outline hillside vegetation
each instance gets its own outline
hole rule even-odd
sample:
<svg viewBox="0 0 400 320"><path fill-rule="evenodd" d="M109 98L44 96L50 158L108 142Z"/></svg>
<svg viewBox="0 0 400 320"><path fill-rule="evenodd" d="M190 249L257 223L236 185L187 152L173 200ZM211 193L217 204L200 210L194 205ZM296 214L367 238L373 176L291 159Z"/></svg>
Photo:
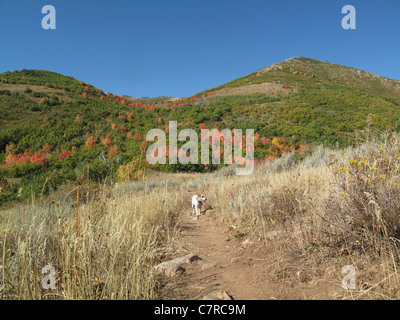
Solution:
<svg viewBox="0 0 400 320"><path fill-rule="evenodd" d="M229 241L242 241L248 238L271 251L268 264L263 256L256 262L264 270L274 271L261 280L263 285L277 284L281 290L294 290L306 286L317 288L325 281L335 283L323 293L331 298L399 298L399 254L400 222L398 214L400 199L399 125L400 113L399 81L383 78L363 71L305 58L294 58L260 70L250 75L186 98L133 98L115 95L68 76L41 70L23 70L0 74L0 255L0 299L158 299L163 289L154 273L153 266L173 256L179 246L182 218L190 210L189 193L206 194L213 209L208 213L224 227ZM146 132L155 128L164 129L168 138L169 121L177 121L178 129L191 128L197 131L206 128L255 130L255 174L237 177L233 166L215 165L149 165L144 159L149 143L145 141ZM340 270L344 265L354 265L357 270L358 287L349 293L339 288L342 277ZM57 289L49 291L43 290L41 268L48 264L57 268Z"/></svg>
<svg viewBox="0 0 400 320"><path fill-rule="evenodd" d="M168 97L136 99L114 95L70 77L47 71L35 70L24 70L0 74L0 177L2 181L0 203L12 201L18 198L29 198L34 194L48 194L67 182L80 183L85 180L99 182L108 177L110 181L121 181L138 177L146 169L145 152L150 143L144 141L149 129L160 128L168 132L170 120L178 121L178 129L191 128L199 132L202 128L254 129L256 133L255 149L256 165L274 160L287 153L295 152L297 161L316 145L341 148L356 145L357 141L367 140L387 129L398 131L400 114L399 81L379 77L363 71L305 58L295 58L274 65L247 76L187 98L167 100ZM150 168L160 171L210 172L222 165L163 165ZM281 86L283 90L272 93L254 93L242 95L240 91L257 84ZM233 86L239 89L238 95L221 95L220 91Z"/></svg>

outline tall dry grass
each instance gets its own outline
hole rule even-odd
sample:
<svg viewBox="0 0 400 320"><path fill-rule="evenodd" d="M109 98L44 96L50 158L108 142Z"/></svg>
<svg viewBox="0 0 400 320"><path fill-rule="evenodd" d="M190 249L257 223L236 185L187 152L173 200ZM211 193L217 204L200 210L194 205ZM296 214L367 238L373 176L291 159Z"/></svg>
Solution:
<svg viewBox="0 0 400 320"><path fill-rule="evenodd" d="M214 175L215 179L210 180L205 187L208 192L210 200L216 210L215 217L226 226L228 235L232 238L241 238L252 234L264 240L266 246L271 246L271 234L278 237L277 243L282 254L296 252L311 257L311 253L319 252L320 261L330 258L356 264L361 263L366 270L372 264L382 267L383 273L379 275L382 279L391 278L385 283L390 289L379 298L399 298L400 280L397 272L400 256L400 136L396 134L384 134L380 140L344 150L331 150L321 147L317 148L312 155L298 164L293 162L292 155L256 169L254 175L237 177L228 169Z"/></svg>
<svg viewBox="0 0 400 320"><path fill-rule="evenodd" d="M320 264L329 264L335 259L340 263L353 264L364 270L380 268L380 273L373 276L387 285L378 298L400 298L400 281L397 271L399 263L400 225L400 137L396 134L385 134L380 142L373 142L344 150L331 150L321 147L300 163L295 163L291 155L258 168L249 176L236 176L234 167L227 167L213 174L150 174L145 181L131 182L111 187L98 186L94 187L81 186L78 198L76 190L68 189L55 199L43 199L0 212L0 298L5 299L157 299L157 283L153 274L153 265L168 257L179 232L181 213L190 210L190 205L185 196L188 190L205 194L213 208L213 216L226 226L228 235L233 239L252 235L260 238L267 246L271 246L271 234L277 235L278 253L283 256L294 253ZM45 265L55 266L57 273L56 290L44 290L40 284L44 276L41 271ZM360 288L353 299L377 291Z"/></svg>
<svg viewBox="0 0 400 320"><path fill-rule="evenodd" d="M112 188L98 186L97 188L81 186L78 199L76 189L70 191L68 196L64 194L57 199L41 199L26 205L22 205L0 212L0 299L157 299L157 286L152 267L168 254L178 232L183 201L179 196L187 186L184 178L177 176L172 178L159 175L145 181L116 186ZM46 265L54 266L57 277L55 290L43 290L42 285L43 278L42 269Z"/></svg>

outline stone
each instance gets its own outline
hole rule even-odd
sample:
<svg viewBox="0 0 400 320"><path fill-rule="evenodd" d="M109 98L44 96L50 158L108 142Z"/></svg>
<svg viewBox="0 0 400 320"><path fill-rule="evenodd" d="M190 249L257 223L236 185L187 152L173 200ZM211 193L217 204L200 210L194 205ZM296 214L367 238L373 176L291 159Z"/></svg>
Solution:
<svg viewBox="0 0 400 320"><path fill-rule="evenodd" d="M226 291L214 291L209 293L205 296L204 296L202 300L233 300Z"/></svg>

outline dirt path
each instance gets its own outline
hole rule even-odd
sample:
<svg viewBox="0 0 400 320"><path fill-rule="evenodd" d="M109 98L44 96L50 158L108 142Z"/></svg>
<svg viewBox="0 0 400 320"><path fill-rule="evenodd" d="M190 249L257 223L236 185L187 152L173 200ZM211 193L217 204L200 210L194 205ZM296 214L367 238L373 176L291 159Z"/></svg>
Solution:
<svg viewBox="0 0 400 320"><path fill-rule="evenodd" d="M196 255L201 259L192 263L183 264L184 271L182 275L170 278L164 284L164 295L161 299L192 300L211 299L258 300L285 299L332 299L334 291L338 290L338 284L330 282L326 277L331 278L330 271L322 265L321 268L315 268L314 261L312 267L307 258L302 256L282 257L277 252L277 247L271 239L271 246L265 246L264 241L258 242L252 239L250 244L246 244L246 238L231 241L225 229L217 224L211 211L204 213L199 220L189 211L183 215L181 246L175 257L181 257L191 253Z"/></svg>
<svg viewBox="0 0 400 320"><path fill-rule="evenodd" d="M188 265L186 270L185 275L182 279L185 284L182 293L189 299L201 299L207 296L211 297L218 292L225 292L231 297L236 300L250 300L267 299L271 298L268 294L259 264L251 257L251 253L241 248L239 243L228 241L229 237L225 234L223 229L217 226L213 218L204 214L199 220L192 216L187 215L184 217L183 234L183 240L186 244L185 249L198 255L202 260L207 262L192 264Z"/></svg>
<svg viewBox="0 0 400 320"><path fill-rule="evenodd" d="M242 244L246 239L231 241L223 227L217 225L212 212L208 211L202 214L199 220L190 211L183 213L181 247L177 255L182 256L189 253L196 254L201 260L183 265L185 271L182 276L169 279L167 286L168 295L166 299L187 299L192 300L205 299L221 299L229 297L236 300L257 300L274 299L272 287L266 283L265 273L268 272L265 246L261 247L254 246L248 247Z"/></svg>

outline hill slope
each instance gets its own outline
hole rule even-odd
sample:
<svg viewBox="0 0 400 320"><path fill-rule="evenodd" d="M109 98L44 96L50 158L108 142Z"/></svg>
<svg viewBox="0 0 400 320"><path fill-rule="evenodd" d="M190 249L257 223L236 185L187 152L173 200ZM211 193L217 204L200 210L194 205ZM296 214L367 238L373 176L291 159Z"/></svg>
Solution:
<svg viewBox="0 0 400 320"><path fill-rule="evenodd" d="M367 92L371 94L390 96L400 94L400 81L379 76L362 70L307 58L301 57L295 57L259 70L247 76L237 79L215 88L203 92L216 91L220 91L229 88L242 88L260 85L270 85L274 84L293 87L290 89L297 89L301 91L312 91L318 89L331 89L348 90L350 89ZM282 92L288 89L283 88ZM264 94L264 90L259 92Z"/></svg>
<svg viewBox="0 0 400 320"><path fill-rule="evenodd" d="M6 180L2 189L12 189L11 196L4 192L0 193L0 203L16 197L18 187L23 187L22 196L29 197L31 192L48 193L67 181L103 181L107 176L118 180L131 179L146 166L144 152L149 144L143 140L150 129L160 128L168 132L168 123L173 120L178 122L178 129L191 128L198 131L202 128L254 129L257 133L255 156L258 161L270 161L288 152L294 152L297 158L302 157L306 149L318 144L342 147L355 144L357 138L369 139L387 129L400 130L400 82L370 74L363 71L305 58L293 58L263 69L244 77L202 92L194 96L180 99L166 97L137 99L107 93L79 80L52 72L39 70L24 70L0 74L0 177L13 182L13 189ZM203 172L217 169L221 165L158 165L151 169L174 172L178 171ZM130 166L119 167L130 162Z"/></svg>

